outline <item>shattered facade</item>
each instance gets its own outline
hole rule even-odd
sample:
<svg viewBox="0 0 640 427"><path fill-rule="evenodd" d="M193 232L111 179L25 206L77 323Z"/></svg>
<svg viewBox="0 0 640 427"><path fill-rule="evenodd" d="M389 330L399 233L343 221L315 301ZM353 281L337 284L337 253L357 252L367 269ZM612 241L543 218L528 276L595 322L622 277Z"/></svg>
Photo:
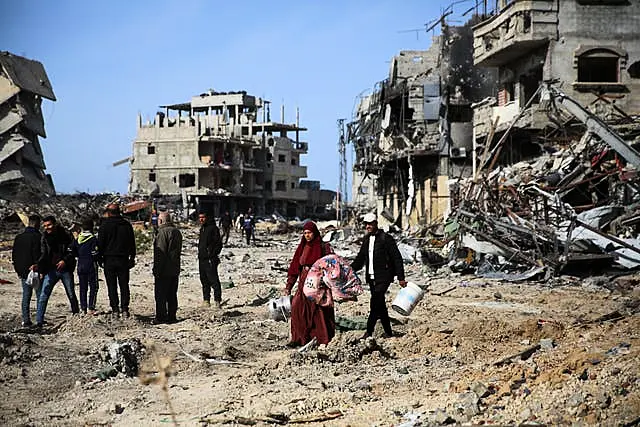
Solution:
<svg viewBox="0 0 640 427"><path fill-rule="evenodd" d="M449 236L461 248L471 252L486 274L503 276L506 272L528 267L530 275L558 273L571 269L587 272L613 265L617 268L637 268L640 264L640 214L640 182L637 177L640 166L640 81L638 73L640 57L640 3L621 1L564 0L502 1L494 16L474 26L474 61L477 66L498 67L499 87L495 94L474 105L474 177L461 180L456 185L460 200L448 226Z"/></svg>
<svg viewBox="0 0 640 427"><path fill-rule="evenodd" d="M43 115L41 109L42 98L56 100L52 87L42 63L3 51L0 54L0 198L10 199L25 195L26 193L43 195L55 193L52 177L44 172L46 168L41 147L39 141L39 137L46 137Z"/></svg>
<svg viewBox="0 0 640 427"><path fill-rule="evenodd" d="M474 27L474 64L480 67L497 67L499 75L499 88L493 95L474 106L474 130L477 142L476 153L481 158L485 140L499 137L514 121L513 130L501 155L500 161L513 163L540 154L539 142L544 142L546 136L541 131L560 127L558 123L552 124L545 108L540 108L541 97L538 89L543 81L552 82L571 97L605 120L615 119L626 114L640 111L640 18L640 6L639 2L578 0L543 0L519 1L501 1L495 15Z"/></svg>
<svg viewBox="0 0 640 427"><path fill-rule="evenodd" d="M347 125L349 142L353 144L355 151L352 194L355 207L362 210L376 209L386 221L404 226L420 223L432 223L441 220L450 208L449 179L455 177L471 175L472 129L472 103L482 99L492 93L495 87L495 73L490 70L481 70L473 66L472 48L473 40L471 25L479 20L476 16L464 26L454 27L443 23L442 34L434 38L431 47L425 51L402 51L392 59L388 78L377 84L372 94L363 98L358 107L355 120Z"/></svg>
<svg viewBox="0 0 640 427"><path fill-rule="evenodd" d="M300 156L308 152L308 143L300 141L299 133L306 130L298 125L274 122L270 117L270 102L243 92L209 92L194 97L187 103L162 106L165 111L157 114L153 122L142 124L142 117L138 116L138 130L133 146L129 192L156 195L178 195L201 204L211 205L217 215L226 210L231 212L244 211L251 207L258 214L278 212L291 217L304 215L310 191L300 187L300 179L307 177L307 167L300 164Z"/></svg>

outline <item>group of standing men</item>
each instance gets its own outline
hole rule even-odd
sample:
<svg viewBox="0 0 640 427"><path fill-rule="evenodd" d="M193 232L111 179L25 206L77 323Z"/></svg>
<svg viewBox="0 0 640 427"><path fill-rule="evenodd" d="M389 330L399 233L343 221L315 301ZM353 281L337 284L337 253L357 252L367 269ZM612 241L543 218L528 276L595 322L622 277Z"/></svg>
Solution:
<svg viewBox="0 0 640 427"><path fill-rule="evenodd" d="M42 219L37 215L29 215L27 228L14 239L12 255L14 268L22 283L22 326L33 327L29 306L35 289L37 305L35 327L42 328L49 299L56 282L62 281L73 314L83 313L96 314L96 303L98 287L98 266L103 267L112 315L129 317L130 293L129 284L129 270L135 266L136 248L132 224L121 216L119 204L108 204L96 237L93 233L94 224L92 219L82 220L82 231L75 237L50 215ZM182 234L173 223L169 212L159 212L158 217L158 227L153 246L153 269L156 312L153 324L176 322L178 284L181 265ZM198 255L204 304L209 306L212 288L216 308L221 306L221 287L218 273L219 255L223 245L219 230L213 217L203 211L199 216L200 230ZM77 267L80 290L80 303L77 298L74 286L74 272ZM36 286L28 280L30 274L36 277ZM42 222L43 233L39 231Z"/></svg>
<svg viewBox="0 0 640 427"><path fill-rule="evenodd" d="M108 204L97 238L93 233L94 221L89 218L82 221L82 230L75 239L68 230L58 224L55 216L47 216L42 219L37 215L29 215L27 228L15 238L12 255L14 268L21 280L23 289L22 302L22 325L28 327L33 325L30 314L30 301L35 288L37 304L35 326L42 328L49 299L57 281L62 281L73 315L81 312L94 314L98 288L98 264L103 267L112 311L116 315L129 316L130 294L129 289L129 269L135 265L136 250L133 229L130 223L121 217L118 204ZM80 303L76 296L73 276L76 266L80 285ZM41 284L35 287L27 281L30 271ZM41 222L44 233L39 232Z"/></svg>

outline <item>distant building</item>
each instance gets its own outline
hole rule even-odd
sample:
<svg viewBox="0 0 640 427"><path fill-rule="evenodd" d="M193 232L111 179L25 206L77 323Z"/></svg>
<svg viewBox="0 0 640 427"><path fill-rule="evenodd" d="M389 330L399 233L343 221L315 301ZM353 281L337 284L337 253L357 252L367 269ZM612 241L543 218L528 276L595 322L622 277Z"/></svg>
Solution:
<svg viewBox="0 0 640 427"><path fill-rule="evenodd" d="M57 100L42 63L3 51L0 54L0 198L13 198L31 193L38 196L55 194L54 186L50 175L46 174L43 154L38 137L46 137L44 121L41 109L42 98Z"/></svg>
<svg viewBox="0 0 640 427"><path fill-rule="evenodd" d="M269 102L243 92L210 92L192 97L191 102L162 106L164 111L157 113L153 122L144 124L138 116L138 130L133 146L129 192L153 195L181 195L192 203L211 205L216 215L223 211L244 212L251 207L256 214L268 214L276 211L287 216L303 216L310 193L300 187L300 179L307 177L307 167L300 164L300 156L308 152L308 144L299 140L300 132L307 130L296 124L277 123L271 120Z"/></svg>

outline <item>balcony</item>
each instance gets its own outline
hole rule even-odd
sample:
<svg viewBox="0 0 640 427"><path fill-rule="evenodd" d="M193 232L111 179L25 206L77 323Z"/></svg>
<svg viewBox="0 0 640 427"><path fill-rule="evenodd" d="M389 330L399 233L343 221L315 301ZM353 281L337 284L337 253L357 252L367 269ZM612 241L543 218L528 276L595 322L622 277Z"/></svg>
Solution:
<svg viewBox="0 0 640 427"><path fill-rule="evenodd" d="M307 176L307 167L305 166L290 166L290 175L295 177L302 178L306 178Z"/></svg>
<svg viewBox="0 0 640 427"><path fill-rule="evenodd" d="M546 44L550 40L557 38L558 24L558 8L556 0L514 0L498 14L474 27L474 64L483 67L497 67L506 64L523 55Z"/></svg>

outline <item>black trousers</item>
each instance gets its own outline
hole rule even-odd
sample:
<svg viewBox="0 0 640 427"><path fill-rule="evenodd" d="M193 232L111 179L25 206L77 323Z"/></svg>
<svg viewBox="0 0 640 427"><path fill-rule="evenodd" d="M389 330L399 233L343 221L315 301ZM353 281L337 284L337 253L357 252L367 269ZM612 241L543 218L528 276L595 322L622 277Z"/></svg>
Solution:
<svg viewBox="0 0 640 427"><path fill-rule="evenodd" d="M371 292L370 311L367 322L367 332L369 335L373 335L378 318L381 321L384 331L387 335L392 335L391 323L386 305L385 296L387 290L390 284L382 284L378 283L374 286L373 282L369 282Z"/></svg>
<svg viewBox="0 0 640 427"><path fill-rule="evenodd" d="M123 311L129 311L130 297L130 293L129 282L130 278L129 271L128 259L113 258L115 259L105 259L104 270L105 280L107 285L109 300L113 312L118 312L120 308ZM120 291L120 301L118 294L118 286Z"/></svg>
<svg viewBox="0 0 640 427"><path fill-rule="evenodd" d="M214 301L221 302L221 286L218 273L218 262L205 259L199 259L199 273L202 286L203 296L203 301L210 301L211 297L211 288L213 288L214 297Z"/></svg>
<svg viewBox="0 0 640 427"><path fill-rule="evenodd" d="M176 321L176 315L178 304L177 294L179 276L164 276L162 277L155 277L154 289L156 306L156 311L155 318L159 321Z"/></svg>
<svg viewBox="0 0 640 427"><path fill-rule="evenodd" d="M222 229L222 234L221 238L224 242L225 246L227 243L229 238L230 232L230 227L223 226Z"/></svg>

